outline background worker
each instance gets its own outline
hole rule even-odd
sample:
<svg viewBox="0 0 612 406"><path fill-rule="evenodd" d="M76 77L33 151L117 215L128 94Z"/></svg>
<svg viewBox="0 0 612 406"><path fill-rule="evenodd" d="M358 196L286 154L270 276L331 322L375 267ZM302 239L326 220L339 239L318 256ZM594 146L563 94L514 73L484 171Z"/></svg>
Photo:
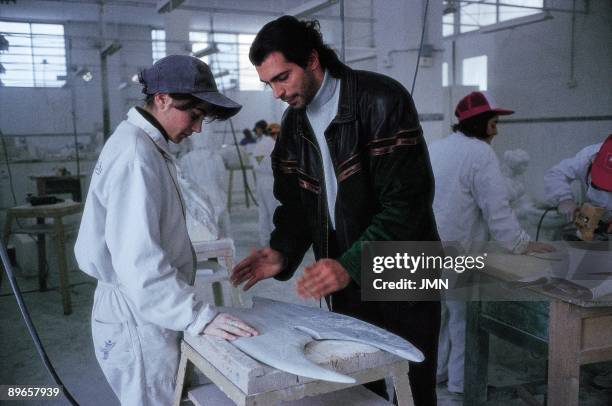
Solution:
<svg viewBox="0 0 612 406"><path fill-rule="evenodd" d="M258 120L255 124L253 131L256 141L258 142L262 139L266 132L268 127L268 123L265 120L261 119L263 120Z"/></svg>
<svg viewBox="0 0 612 406"><path fill-rule="evenodd" d="M283 118L281 133L272 154L274 193L280 204L274 214L274 226L269 247L254 252L234 268L231 279L234 284L245 283L244 290L264 278L289 279L299 266L306 252L312 244L317 261L307 267L297 283L297 292L301 297L318 299L328 294L331 310L358 318L386 329L410 341L425 354L425 362L411 364L409 373L411 389L417 406L436 404L435 373L440 310L439 302L361 302L361 241L438 241L438 236L432 210L433 182L425 141L412 98L402 85L389 77L371 72L356 71L341 63L333 50L324 44L317 21L300 21L290 16L283 16L263 26L251 46L249 56L261 80L270 86L274 96L289 104ZM384 380L368 386L381 395L387 394Z"/></svg>
<svg viewBox="0 0 612 406"><path fill-rule="evenodd" d="M144 107L131 109L104 146L94 170L75 247L75 253L80 269L98 280L92 311L92 333L96 357L109 384L123 405L171 405L179 359L179 338L182 331L193 335L206 334L227 339L258 334L255 330L233 316L217 313L213 306L196 300L192 285L195 267L195 255L187 233L184 202L178 185L176 161L168 150L170 142L179 143L194 133L201 133L203 120L226 119L236 114L241 106L218 92L212 73L205 63L194 57L173 55L162 59L141 73L140 80L146 97Z"/></svg>
<svg viewBox="0 0 612 406"><path fill-rule="evenodd" d="M471 245L492 239L500 242L513 253L546 252L555 250L549 245L531 241L529 236L522 228L508 202L506 187L497 156L490 145L497 133L498 116L513 114L513 111L496 107L491 97L483 92L473 92L460 100L454 112L459 121L453 127L453 134L430 144L429 153L435 180L435 196L433 206L439 233L442 241L461 241L468 251L476 247ZM442 301L446 316L442 318L438 358L438 382L448 381L447 387L450 392L463 393L465 345L465 302L455 301Z"/></svg>
<svg viewBox="0 0 612 406"><path fill-rule="evenodd" d="M243 138L240 140L239 145L244 146L248 144L256 143L257 141L250 130L246 128L243 131Z"/></svg>
<svg viewBox="0 0 612 406"><path fill-rule="evenodd" d="M544 177L545 195L547 202L553 206L557 207L558 212L564 216L568 222L572 222L579 207L572 191L571 184L575 181L579 182L585 201L589 202L595 206L604 208L606 212L603 218L609 221L612 216L612 135L609 135L604 142L591 145L584 148L573 157L565 159L547 171ZM607 231L611 233L612 229Z"/></svg>

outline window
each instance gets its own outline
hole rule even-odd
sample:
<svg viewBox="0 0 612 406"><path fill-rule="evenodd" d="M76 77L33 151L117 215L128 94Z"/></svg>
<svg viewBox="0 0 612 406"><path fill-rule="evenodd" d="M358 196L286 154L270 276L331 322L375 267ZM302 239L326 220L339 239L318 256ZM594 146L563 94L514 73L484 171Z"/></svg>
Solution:
<svg viewBox="0 0 612 406"><path fill-rule="evenodd" d="M454 34L454 25L455 13L451 11L447 12L445 10L445 14L443 16L442 36L448 36Z"/></svg>
<svg viewBox="0 0 612 406"><path fill-rule="evenodd" d="M449 83L449 75L448 68L449 66L447 62L443 62L442 65L442 86L444 87L448 87Z"/></svg>
<svg viewBox="0 0 612 406"><path fill-rule="evenodd" d="M152 50L152 54L153 62L154 63L166 56L166 45L165 41L166 39L165 30L157 29L151 29Z"/></svg>
<svg viewBox="0 0 612 406"><path fill-rule="evenodd" d="M212 34L201 31L189 32L189 39L192 55L202 51L210 47L210 51L200 58L210 66L218 86L221 91L238 87L241 90L264 90L264 85L259 80L256 70L249 61L248 54L251 44L255 37L254 34L216 33ZM165 30L151 29L152 49L153 63L166 56L166 37ZM217 51L212 47L213 41L216 46ZM211 42L211 35L215 37Z"/></svg>
<svg viewBox="0 0 612 406"><path fill-rule="evenodd" d="M499 2L505 4L499 6L499 22L504 21L512 19L526 16L536 14L542 11L543 5L543 0L505 0ZM514 5L514 7L510 6L505 6L508 5ZM533 8L526 8L531 7Z"/></svg>
<svg viewBox="0 0 612 406"><path fill-rule="evenodd" d="M189 32L189 38L191 45L192 53L202 52L208 48L213 49L215 45L217 50L203 55L200 59L207 63L210 67L218 87L222 91L237 87L238 66L236 34L214 33L211 42L209 33L205 32Z"/></svg>
<svg viewBox="0 0 612 406"><path fill-rule="evenodd" d="M209 62L215 76L217 84L220 89L229 89L238 87L239 69L237 34L219 33L214 33L214 41L217 45L219 52L210 55Z"/></svg>
<svg viewBox="0 0 612 406"><path fill-rule="evenodd" d="M462 65L462 84L466 86L478 86L481 91L487 91L487 56L484 55L473 57L464 59Z"/></svg>
<svg viewBox="0 0 612 406"><path fill-rule="evenodd" d="M66 52L63 25L55 24L41 24L0 21L0 31L9 43L9 50L0 52L0 62L6 71L0 77L5 87L62 87L65 83L65 79L58 80L58 76L65 78L67 73L66 64Z"/></svg>
<svg viewBox="0 0 612 406"><path fill-rule="evenodd" d="M444 4L444 10L442 20L443 36L448 36L457 33L464 33L477 30L483 27L513 19L527 16L543 12L544 0L443 0Z"/></svg>
<svg viewBox="0 0 612 406"><path fill-rule="evenodd" d="M209 64L214 75L218 86L221 91L238 87L241 90L263 90L263 85L259 80L255 69L251 64L248 58L248 53L252 42L255 36L254 34L214 33L214 41L210 41L210 34L206 32L190 32L189 36L193 53L204 50L214 42L218 50L202 57L201 59Z"/></svg>
<svg viewBox="0 0 612 406"><path fill-rule="evenodd" d="M255 34L239 34L239 63L240 79L239 86L240 90L264 90L264 84L259 79L259 77L255 68L251 63L248 56L251 45L255 38Z"/></svg>
<svg viewBox="0 0 612 406"><path fill-rule="evenodd" d="M191 52L194 53L201 51L206 48L209 44L208 43L208 32L189 32L189 40L191 44ZM209 56L207 55L199 58L208 64L209 62Z"/></svg>
<svg viewBox="0 0 612 406"><path fill-rule="evenodd" d="M488 3L496 3L496 0L485 0L481 3L477 4L472 3L461 6L459 18L460 20L460 32L462 33L476 30L483 26L494 24L496 21L497 10L495 4L485 4Z"/></svg>

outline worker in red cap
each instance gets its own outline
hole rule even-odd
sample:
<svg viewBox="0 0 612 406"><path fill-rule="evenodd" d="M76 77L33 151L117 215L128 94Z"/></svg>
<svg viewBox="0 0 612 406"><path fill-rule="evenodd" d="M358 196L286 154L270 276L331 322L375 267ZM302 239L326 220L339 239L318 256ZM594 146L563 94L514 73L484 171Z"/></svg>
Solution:
<svg viewBox="0 0 612 406"><path fill-rule="evenodd" d="M559 213L565 216L568 222L572 222L578 209L577 200L572 191L571 183L576 180L580 183L585 202L588 202L595 206L604 208L606 211L601 219L609 223L608 233L612 233L612 134L610 134L605 141L585 147L573 157L565 159L547 171L544 178L546 201L556 207Z"/></svg>
<svg viewBox="0 0 612 406"><path fill-rule="evenodd" d="M468 252L477 247L473 244L493 239L513 253L545 252L555 250L550 245L533 241L520 225L508 202L504 179L497 156L490 145L497 133L498 116L514 114L512 110L498 107L489 95L483 92L473 92L459 101L454 114L459 119L450 135L431 144L429 150L432 168L435 179L435 194L433 207L441 241L461 241ZM463 393L465 338L465 302L443 301L443 314L440 335L438 357L438 382L448 381L447 387L450 392Z"/></svg>

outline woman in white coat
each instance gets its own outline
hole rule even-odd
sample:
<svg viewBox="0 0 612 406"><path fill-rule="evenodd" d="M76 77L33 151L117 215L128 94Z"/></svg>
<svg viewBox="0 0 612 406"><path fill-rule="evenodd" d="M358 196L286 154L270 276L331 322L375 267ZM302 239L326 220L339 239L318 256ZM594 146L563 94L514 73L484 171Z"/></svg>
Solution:
<svg viewBox="0 0 612 406"><path fill-rule="evenodd" d="M501 172L498 158L490 145L497 132L498 116L512 114L511 110L496 108L489 96L482 92L472 92L458 103L454 114L460 122L453 126L454 133L429 145L430 158L435 180L435 195L433 207L441 241L460 241L469 251L471 244L493 239L500 242L509 250L515 253L544 252L554 250L550 245L530 241L529 235L523 230L509 205L504 178ZM442 306L447 316L442 318L438 356L438 382L448 380L447 388L451 392L462 393L465 341L465 303L457 301L444 301Z"/></svg>
<svg viewBox="0 0 612 406"><path fill-rule="evenodd" d="M186 229L185 208L177 180L177 165L168 150L169 142L178 143L195 132L201 132L203 119L226 119L237 113L242 107L218 92L209 67L197 58L174 55L162 59L140 74L146 96L144 108L132 108L106 143L95 166L75 247L75 253L80 269L98 280L92 311L92 332L96 357L109 384L123 405L170 405L172 401L179 358L179 341L181 332L195 335L207 334L228 339L258 334L254 329L232 316L217 313L213 306L196 300L192 283L194 276L194 254Z"/></svg>

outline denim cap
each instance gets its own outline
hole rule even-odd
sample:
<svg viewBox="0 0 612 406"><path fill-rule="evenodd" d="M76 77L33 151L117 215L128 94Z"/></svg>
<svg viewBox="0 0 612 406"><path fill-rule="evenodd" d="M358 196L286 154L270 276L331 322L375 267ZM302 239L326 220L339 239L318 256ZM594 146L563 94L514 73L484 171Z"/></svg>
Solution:
<svg viewBox="0 0 612 406"><path fill-rule="evenodd" d="M164 93L170 93L189 94L210 104L231 110L231 115L238 113L242 106L219 92L212 73L208 65L196 57L185 55L170 55L159 60L152 66L142 71L139 75L144 83L143 92L147 94Z"/></svg>

